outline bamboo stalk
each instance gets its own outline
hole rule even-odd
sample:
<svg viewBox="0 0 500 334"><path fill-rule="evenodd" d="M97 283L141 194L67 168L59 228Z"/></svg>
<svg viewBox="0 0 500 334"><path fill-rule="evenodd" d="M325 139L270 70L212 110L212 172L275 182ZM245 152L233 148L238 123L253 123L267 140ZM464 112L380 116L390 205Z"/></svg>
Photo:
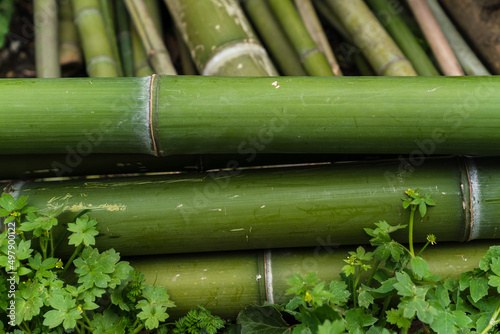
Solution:
<svg viewBox="0 0 500 334"><path fill-rule="evenodd" d="M492 75L484 66L460 34L439 4L436 0L426 0L444 33L451 47L462 67L467 75Z"/></svg>
<svg viewBox="0 0 500 334"><path fill-rule="evenodd" d="M314 0L314 4L318 10L320 14L335 30L341 36L343 40L350 43L350 44L354 44L354 40L348 31L344 27L337 17L333 13L328 5L322 0Z"/></svg>
<svg viewBox="0 0 500 334"><path fill-rule="evenodd" d="M295 0L295 4L302 20L304 24L312 38L319 48L320 52L324 54L335 76L341 76L343 75L323 29L313 6L311 0Z"/></svg>
<svg viewBox="0 0 500 334"><path fill-rule="evenodd" d="M373 14L362 0L345 1L339 0L329 0L327 1L336 16L342 23L344 27L354 39L355 43L361 50L378 75L395 76L413 76L417 75L412 66Z"/></svg>
<svg viewBox="0 0 500 334"><path fill-rule="evenodd" d="M307 73L312 76L333 76L332 68L330 67L324 54L320 52L319 48L309 34L291 0L269 0L269 4L274 13L295 49L295 51L298 55Z"/></svg>
<svg viewBox="0 0 500 334"><path fill-rule="evenodd" d="M190 52L180 33L177 28L175 30L176 38L179 51L179 55L181 60L181 64L183 72L182 74L185 75L197 75L197 73L195 65L191 57Z"/></svg>
<svg viewBox="0 0 500 334"><path fill-rule="evenodd" d="M58 14L56 0L34 0L34 18L36 53L36 65L37 77L42 78L56 78L61 76L59 60L58 35Z"/></svg>
<svg viewBox="0 0 500 334"><path fill-rule="evenodd" d="M149 15L153 22L156 29L162 38L163 38L163 28L162 21L160 13L160 0L143 0L143 1L146 6Z"/></svg>
<svg viewBox="0 0 500 334"><path fill-rule="evenodd" d="M74 148L91 139L100 143L93 147L93 153L137 153L154 155L240 153L249 157L256 153L331 153L410 154L424 143L431 140L433 147L428 154L500 154L500 119L497 110L500 103L500 77L466 77L460 78L438 77L401 78L393 77L357 78L265 77L256 78L184 76L180 77L157 76L146 78L92 79L84 78L62 79L0 79L0 99L2 106L0 117L0 154L29 154L66 153L68 145Z"/></svg>
<svg viewBox="0 0 500 334"><path fill-rule="evenodd" d="M58 29L59 37L59 63L63 68L79 68L83 63L78 33L74 21L73 10L71 1L61 1L59 9L59 25Z"/></svg>
<svg viewBox="0 0 500 334"><path fill-rule="evenodd" d="M113 53L113 58L116 60L118 76L123 76L123 70L121 62L121 59L119 51L118 44L116 37L115 24L112 13L113 11L112 4L113 4L112 0L99 0L99 4L102 12L105 28L106 33Z"/></svg>
<svg viewBox="0 0 500 334"><path fill-rule="evenodd" d="M145 52L143 47L139 36L136 29L132 25L131 30L132 46L134 62L134 70L135 76L144 77L151 76L154 72L149 63L148 58Z"/></svg>
<svg viewBox="0 0 500 334"><path fill-rule="evenodd" d="M203 75L226 76L261 76L278 75L266 51L258 41L242 10L236 0L216 0L210 1L188 0L165 0L165 1L178 29L189 48L193 59L199 72ZM200 21L200 17L205 18Z"/></svg>
<svg viewBox="0 0 500 334"><path fill-rule="evenodd" d="M462 69L442 31L431 10L428 4L425 0L408 0L408 3L429 43L444 74L448 76L463 76L464 74Z"/></svg>
<svg viewBox="0 0 500 334"><path fill-rule="evenodd" d="M274 59L281 73L288 76L303 76L307 75L290 41L277 21L272 12L267 0L245 0L243 3L244 7L250 18L260 35L266 47Z"/></svg>
<svg viewBox="0 0 500 334"><path fill-rule="evenodd" d="M409 60L419 75L426 76L436 76L440 75L425 52L417 41L415 37L404 21L399 15L398 10L394 3L388 0L368 0L367 2L375 12L376 16L380 19L384 26Z"/></svg>
<svg viewBox="0 0 500 334"><path fill-rule="evenodd" d="M160 34L151 18L151 17L143 0L125 0L126 4L135 27L139 35L145 51L148 56L151 65L155 72L155 73L162 74L175 75L177 74Z"/></svg>
<svg viewBox="0 0 500 334"><path fill-rule="evenodd" d="M172 318L184 315L190 310L200 305L225 318L235 318L242 309L249 305L260 305L265 301L280 304L287 302L291 297L285 293L289 287L286 282L293 274L300 274L304 277L308 272L316 272L318 278L327 282L338 279L349 251L356 249L327 244L325 239L323 244L315 248L222 253L178 255L170 255L166 257L141 257L127 258L133 267L145 275L147 284L154 284L166 287L171 299L175 301L176 307L168 310ZM467 245L452 243L439 243L424 254L432 273L445 278L459 279L460 272L468 271L478 266L480 259L495 242L475 242ZM455 270L449 268L460 268Z"/></svg>
<svg viewBox="0 0 500 334"><path fill-rule="evenodd" d="M439 241L464 241L482 239L494 239L500 236L498 227L500 176L500 162L499 158L485 159L429 158L415 166L408 162L394 160L365 163L341 163L330 166L310 166L293 168L252 170L245 171L230 169L208 173L187 173L154 177L120 178L59 182L16 182L11 186L14 196L29 196L29 206L57 208L64 205L61 220L68 220L81 210L90 209L89 215L99 221L101 234L95 245L101 249L113 248L125 255L138 255L249 249L318 246L318 237L327 238L334 244L354 244L367 243L369 239L363 229L383 219L393 224L408 224L409 211L402 208L401 197L408 188L420 188L422 193L430 194L437 204L422 221L417 220L414 237L417 242L425 242L427 234L434 233ZM407 242L407 231L399 231L393 236L401 242ZM73 249L64 245L60 255L69 256ZM59 235L65 230L61 226L55 233Z"/></svg>
<svg viewBox="0 0 500 334"><path fill-rule="evenodd" d="M500 42L498 36L500 36L500 19L498 14L498 10L495 10L495 3L487 1L465 0L456 1L442 0L441 3L468 38L468 39L489 67L491 71L498 75L500 72Z"/></svg>
<svg viewBox="0 0 500 334"><path fill-rule="evenodd" d="M73 0L73 6L75 21L78 29L86 63L87 71L90 77L118 77L118 66L112 50L111 43L108 38L106 31L103 14L98 0Z"/></svg>
<svg viewBox="0 0 500 334"><path fill-rule="evenodd" d="M118 43L120 50L121 61L123 69L124 75L128 77L134 76L134 60L132 46L132 40L130 24L130 19L124 3L123 1L119 0L114 2L115 6L117 27L117 37Z"/></svg>

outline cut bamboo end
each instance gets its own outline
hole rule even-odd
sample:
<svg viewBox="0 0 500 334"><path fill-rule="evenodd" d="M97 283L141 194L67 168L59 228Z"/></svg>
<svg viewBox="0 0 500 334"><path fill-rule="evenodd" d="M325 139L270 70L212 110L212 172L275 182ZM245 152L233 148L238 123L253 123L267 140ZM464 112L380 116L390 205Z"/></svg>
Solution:
<svg viewBox="0 0 500 334"><path fill-rule="evenodd" d="M464 73L449 44L431 10L426 0L408 0L408 3L430 45L439 63L444 74L448 76L463 76Z"/></svg>

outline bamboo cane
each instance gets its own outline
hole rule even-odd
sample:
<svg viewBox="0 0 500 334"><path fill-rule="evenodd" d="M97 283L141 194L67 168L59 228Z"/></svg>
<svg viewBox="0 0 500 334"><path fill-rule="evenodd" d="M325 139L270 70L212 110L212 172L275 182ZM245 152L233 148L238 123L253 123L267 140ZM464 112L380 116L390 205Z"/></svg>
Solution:
<svg viewBox="0 0 500 334"><path fill-rule="evenodd" d="M295 49L307 73L312 76L334 76L333 72L324 54L320 52L317 45L309 34L291 0L269 0L269 4Z"/></svg>
<svg viewBox="0 0 500 334"><path fill-rule="evenodd" d="M140 77L144 77L151 76L154 72L149 63L148 58L141 43L140 38L135 27L131 26L131 31L132 45L134 64L134 70L135 76Z"/></svg>
<svg viewBox="0 0 500 334"><path fill-rule="evenodd" d="M87 68L87 72L90 77L114 77L118 76L117 63L112 50L111 43L108 38L106 31L103 15L99 4L99 0L73 0L73 7L75 20L81 41Z"/></svg>
<svg viewBox="0 0 500 334"><path fill-rule="evenodd" d="M119 0L114 2L115 7L117 27L117 37L118 43L120 50L121 61L123 69L124 75L128 77L134 76L134 60L132 46L132 39L130 25L130 19L124 3L123 1Z"/></svg>
<svg viewBox="0 0 500 334"><path fill-rule="evenodd" d="M73 10L71 1L61 1L59 9L59 25L58 29L59 37L59 61L62 68L69 68L74 69L81 67L82 63L82 57L79 38L78 40L78 33L74 21Z"/></svg>
<svg viewBox="0 0 500 334"><path fill-rule="evenodd" d="M362 230L383 219L392 224L408 224L409 211L402 208L401 198L408 188L420 188L422 193L430 194L437 204L423 220L418 219L415 228L415 241L424 242L428 233L434 233L439 241L462 241L498 238L500 234L498 227L500 176L500 160L447 158L419 160L408 159L364 163L342 163L325 166L254 170L244 171L233 169L237 161L229 161L226 169L208 173L180 174L143 178L120 178L58 182L16 182L7 188L16 196L29 196L29 206L56 208L64 206L61 221L67 221L80 211L90 209L88 214L99 221L101 234L95 245L101 249L113 248L125 255L132 255L291 247L317 246L321 238L329 238L332 243L345 245L367 243L369 238ZM407 242L407 231L399 231L393 236L401 242ZM68 246L60 249L62 256L69 256L72 251ZM60 235L65 227L59 227L55 234Z"/></svg>
<svg viewBox="0 0 500 334"><path fill-rule="evenodd" d="M28 154L67 153L67 147L84 150L90 144L93 153L136 153L157 155L239 153L249 157L256 153L331 153L410 154L424 143L431 140L434 148L425 154L500 154L500 118L497 111L500 101L500 77L436 77L404 78L390 77L358 78L266 77L256 78L183 76L178 78L167 76L156 76L147 78L8 79L0 80L0 154Z"/></svg>
<svg viewBox="0 0 500 334"><path fill-rule="evenodd" d="M484 66L474 53L450 20L440 5L436 0L427 0L428 3L432 11L450 44L450 45L462 67L467 74L468 75L492 75Z"/></svg>
<svg viewBox="0 0 500 334"><path fill-rule="evenodd" d="M183 75L197 75L197 73L195 65L191 57L190 52L182 37L180 33L176 28L175 30L176 38L179 51L179 56L180 56Z"/></svg>
<svg viewBox="0 0 500 334"><path fill-rule="evenodd" d="M164 0L176 24L191 52L192 57L201 75L228 76L261 76L278 75L265 50L258 41L242 10L236 0L217 0L209 1L187 0Z"/></svg>
<svg viewBox="0 0 500 334"><path fill-rule="evenodd" d="M116 64L118 76L123 76L123 72L117 39L116 37L115 24L113 17L114 8L112 8L113 3L112 0L99 0L99 4L103 17L105 28L106 34L111 47Z"/></svg>
<svg viewBox="0 0 500 334"><path fill-rule="evenodd" d="M425 52L417 41L415 37L404 21L399 15L400 8L399 8L392 2L388 0L368 0L367 2L375 12L376 16L380 19L384 26L409 60L419 75L426 76L436 76L440 75Z"/></svg>
<svg viewBox="0 0 500 334"><path fill-rule="evenodd" d="M408 3L430 45L444 74L448 76L463 76L464 74L462 69L442 31L431 10L428 4L425 0L408 0Z"/></svg>
<svg viewBox="0 0 500 334"><path fill-rule="evenodd" d="M56 0L34 0L34 22L35 32L36 54L36 63L37 77L42 78L56 78L61 76L58 47L58 14Z"/></svg>
<svg viewBox="0 0 500 334"><path fill-rule="evenodd" d="M304 277L308 272L316 272L319 279L328 282L338 279L344 265L343 261L353 249L336 245L328 245L325 239L323 244L315 248L223 253L178 255L163 257L136 257L127 259L133 267L145 275L147 284L155 284L166 288L176 307L168 310L173 319L183 315L190 310L200 305L225 318L235 318L242 309L249 305L260 305L265 301L280 304L288 301L292 297L285 292L289 287L286 282L293 274L300 274ZM438 244L424 254L432 273L445 278L459 279L460 272L469 271L478 266L481 258L495 242L475 242L467 245L452 243Z"/></svg>
<svg viewBox="0 0 500 334"><path fill-rule="evenodd" d="M266 0L245 0L243 3L244 7L250 18L260 35L266 47L273 57L281 73L288 76L303 76L307 75L290 41L276 20Z"/></svg>
<svg viewBox="0 0 500 334"><path fill-rule="evenodd" d="M155 72L155 73L162 74L175 75L177 74L160 34L151 18L147 8L143 0L125 0L128 9L135 27L140 37L142 43L151 65Z"/></svg>
<svg viewBox="0 0 500 334"><path fill-rule="evenodd" d="M500 35L500 19L498 14L498 10L495 10L495 2L470 0L462 0L458 1L442 0L441 3L468 38L468 39L479 53L489 67L492 72L496 74L500 74L500 42L498 38Z"/></svg>
<svg viewBox="0 0 500 334"><path fill-rule="evenodd" d="M339 0L328 0L327 2L337 17L342 23L344 27L354 39L355 43L361 50L378 75L397 76L413 76L417 75L412 66L373 14L362 0L345 1Z"/></svg>
<svg viewBox="0 0 500 334"><path fill-rule="evenodd" d="M322 27L311 0L295 0L295 4L302 20L304 24L312 38L319 48L320 52L324 54L335 76L339 76L343 75L333 52Z"/></svg>

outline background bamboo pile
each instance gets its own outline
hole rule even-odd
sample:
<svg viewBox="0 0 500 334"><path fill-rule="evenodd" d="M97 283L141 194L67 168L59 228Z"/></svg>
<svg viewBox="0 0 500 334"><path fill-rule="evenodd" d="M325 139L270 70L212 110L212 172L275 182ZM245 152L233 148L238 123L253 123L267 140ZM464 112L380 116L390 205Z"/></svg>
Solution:
<svg viewBox="0 0 500 334"><path fill-rule="evenodd" d="M5 180L4 191L29 196L32 206L65 205L63 216L85 209L102 223L103 235L97 246L117 249L145 274L149 283L165 285L178 305L179 314L199 304L226 316L234 316L241 307L269 299L257 278L265 276L264 262L270 248L323 246L328 235L328 246L367 243L363 229L382 219L401 224L407 218L400 206L400 192L414 186L432 193L439 205L429 218L441 241L457 242L491 238L487 243L472 243L465 248L454 243L444 244L429 262L440 271L439 260L456 261L456 267L468 265L497 239L500 187L498 182L500 145L499 116L499 78L443 78L439 76L488 76L500 73L500 42L490 36L498 33L498 17L481 21L477 2L471 1L410 0L402 2L386 0L115 0L33 0L37 78L60 78L30 82L22 79L1 81L0 179ZM318 259L312 249L275 251L275 301L284 302L285 280L292 267L304 273L314 267L323 280L337 278L344 250L322 257L314 266L304 266L305 261ZM0 24L0 73L11 73L5 51L15 47L15 38L3 33ZM323 104L334 88L343 99L334 110L340 121L331 126L331 107ZM260 129L277 128L272 114L279 108L288 127L259 138ZM449 154L491 155L480 159L456 157ZM469 254L467 265L455 257L460 252ZM424 241L427 229L416 232L417 241ZM430 148L427 139L437 143L443 136L447 142ZM307 76L342 76L346 78L299 78ZM250 249L247 253L207 253ZM246 78L204 78L200 76L237 76ZM8 17L8 0L0 13ZM472 211L481 212L473 226ZM468 22L467 9L473 12L473 23ZM374 76L402 76L410 78L378 78ZM442 133L435 133L436 124L442 125ZM161 255L192 252L207 254ZM61 79L61 77L89 77L85 79ZM451 277L454 272L436 272ZM217 290L221 296L206 295Z"/></svg>

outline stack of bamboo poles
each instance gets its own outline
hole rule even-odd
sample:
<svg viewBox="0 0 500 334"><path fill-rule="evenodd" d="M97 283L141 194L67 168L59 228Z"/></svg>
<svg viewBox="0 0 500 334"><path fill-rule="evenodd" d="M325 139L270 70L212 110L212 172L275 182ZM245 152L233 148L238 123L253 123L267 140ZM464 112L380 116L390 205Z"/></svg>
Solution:
<svg viewBox="0 0 500 334"><path fill-rule="evenodd" d="M74 0L58 7L55 0L35 0L38 76L43 79L60 77L59 65L81 63L80 45L89 78L0 80L0 130L1 178L162 172L166 175L76 180L13 180L3 189L17 197L27 195L33 207L63 207L62 221L85 209L100 222L101 234L96 244L100 249L115 248L145 274L148 281L166 286L177 305L178 316L198 304L230 318L249 303L285 302L286 278L293 274L314 271L324 280L337 279L348 247L369 241L362 228L384 219L393 224L405 224L409 214L402 209L400 198L409 187L431 194L437 205L415 230L416 241L424 241L429 231L447 243L430 252L427 259L435 273L449 278L457 273L443 270L443 260L453 267L474 267L489 245L499 238L500 190L500 139L500 80L489 74L435 1L408 1L408 8L387 0L268 0L165 0L165 5L149 0L120 1ZM342 77L341 65L352 60L362 73L381 77ZM339 41L332 51L322 23L330 24ZM453 242L484 240L463 248ZM485 75L481 77L439 77L440 72L446 75ZM59 48L53 46L59 16ZM167 13L172 22L166 24L161 15ZM66 256L71 252L66 246L59 255ZM399 233L396 238L404 243L406 235ZM492 157L474 158L462 155L486 155ZM56 234L65 234L63 225ZM314 248L283 250L294 247Z"/></svg>

